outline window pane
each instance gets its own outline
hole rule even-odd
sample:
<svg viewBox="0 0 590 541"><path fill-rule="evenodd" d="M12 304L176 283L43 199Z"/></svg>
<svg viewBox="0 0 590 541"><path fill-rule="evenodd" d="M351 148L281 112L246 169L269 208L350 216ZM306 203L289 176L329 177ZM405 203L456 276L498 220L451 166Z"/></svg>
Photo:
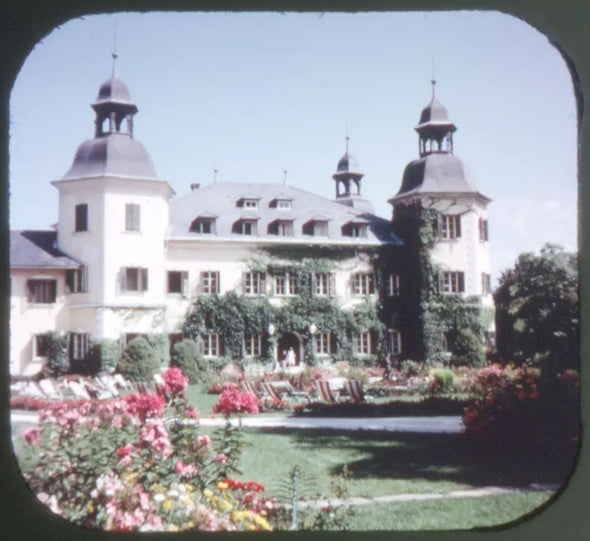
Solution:
<svg viewBox="0 0 590 541"><path fill-rule="evenodd" d="M88 204L80 204L75 206L75 231L88 231Z"/></svg>
<svg viewBox="0 0 590 541"><path fill-rule="evenodd" d="M178 271L168 271L168 293L182 293L182 273Z"/></svg>

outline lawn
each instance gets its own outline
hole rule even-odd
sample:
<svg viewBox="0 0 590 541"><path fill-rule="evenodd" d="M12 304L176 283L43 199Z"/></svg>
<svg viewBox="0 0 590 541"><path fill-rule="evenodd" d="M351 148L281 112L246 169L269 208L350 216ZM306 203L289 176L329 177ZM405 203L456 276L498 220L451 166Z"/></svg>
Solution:
<svg viewBox="0 0 590 541"><path fill-rule="evenodd" d="M285 493L284 485L292 468L297 465L302 471L298 488L302 498L316 495L331 497L331 481L346 468L352 473L347 484L349 496L368 498L389 495L412 494L448 494L453 491L488 486L526 488L532 483L561 485L568 476L571 466L560 457L548 455L541 450L529 456L506 456L502 449L478 446L461 435L400 433L385 432L282 429L243 429L246 443L241 462L242 475L234 476L242 480L256 480L266 486L268 496L284 499ZM351 529L364 530L378 529L389 530L451 529L493 526L513 521L533 511L551 497L552 491L526 491L510 494L465 498L445 498L422 501L404 501L392 503L374 503L356 506L350 525ZM190 386L187 392L190 402L197 406L202 418L209 417L219 395L210 395L198 386ZM213 427L199 427L198 434L214 433ZM20 433L26 424L14 423L15 434ZM15 444L17 455L21 445Z"/></svg>

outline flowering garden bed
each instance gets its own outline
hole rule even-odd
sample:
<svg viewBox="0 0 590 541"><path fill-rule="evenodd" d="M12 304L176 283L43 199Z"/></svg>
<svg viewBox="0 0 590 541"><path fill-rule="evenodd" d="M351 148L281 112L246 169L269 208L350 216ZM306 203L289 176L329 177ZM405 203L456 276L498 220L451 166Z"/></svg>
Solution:
<svg viewBox="0 0 590 541"><path fill-rule="evenodd" d="M340 417L382 417L407 416L462 415L467 402L466 400L442 397L429 397L414 401L397 400L379 403L364 403L344 402L331 404L316 402L294 406L294 416Z"/></svg>

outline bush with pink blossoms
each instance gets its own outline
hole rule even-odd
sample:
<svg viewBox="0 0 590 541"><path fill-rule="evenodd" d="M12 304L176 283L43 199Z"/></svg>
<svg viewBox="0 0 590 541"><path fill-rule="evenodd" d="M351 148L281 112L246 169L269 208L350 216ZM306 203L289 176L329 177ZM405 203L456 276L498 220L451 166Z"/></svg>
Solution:
<svg viewBox="0 0 590 541"><path fill-rule="evenodd" d="M222 446L216 445L207 435L199 434L198 413L189 407L183 392L184 376L173 371L166 378L172 397L168 403L159 396L143 393L110 400L56 401L39 411L39 425L24 433L25 444L19 455L19 462L26 481L37 496L56 513L73 522L92 528L122 531L182 530L186 529L229 530L271 529L260 512L267 502L264 497L227 499L219 485L229 467L234 467L239 459L239 449L224 437L225 431L217 439ZM253 407L245 402L236 411L252 411ZM221 454L227 458L223 461L218 461Z"/></svg>
<svg viewBox="0 0 590 541"><path fill-rule="evenodd" d="M259 408L258 399L251 394L240 390L236 387L231 387L223 390L220 396L218 403L214 405L213 410L214 413L220 413L226 417L235 414L255 414L259 412Z"/></svg>

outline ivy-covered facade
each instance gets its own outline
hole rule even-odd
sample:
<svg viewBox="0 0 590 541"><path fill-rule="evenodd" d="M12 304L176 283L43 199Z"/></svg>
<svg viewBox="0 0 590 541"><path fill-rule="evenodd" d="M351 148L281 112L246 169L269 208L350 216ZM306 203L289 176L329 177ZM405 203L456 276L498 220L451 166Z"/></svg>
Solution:
<svg viewBox="0 0 590 541"><path fill-rule="evenodd" d="M399 189L391 199L392 217L378 217L362 192L364 176L347 146L332 177L335 198L328 198L283 182L271 184L219 182L191 185L189 193L176 197L168 182L158 177L145 148L133 134L133 117L138 111L125 84L114 74L101 86L95 103L94 137L80 145L69 170L54 185L59 193L59 217L54 231L11 233L11 374L30 373L52 360L56 373L74 365L90 364L110 370L127 343L136 336L146 337L163 366L168 362L171 346L186 337L195 339L208 362L284 362L312 364L337 360L373 363L389 358L421 361L452 358L455 342L467 332L481 342L493 331L486 207L490 200L478 192L463 162L453 155L453 134L457 129L433 94L416 127L419 138L419 157L406 166Z"/></svg>

